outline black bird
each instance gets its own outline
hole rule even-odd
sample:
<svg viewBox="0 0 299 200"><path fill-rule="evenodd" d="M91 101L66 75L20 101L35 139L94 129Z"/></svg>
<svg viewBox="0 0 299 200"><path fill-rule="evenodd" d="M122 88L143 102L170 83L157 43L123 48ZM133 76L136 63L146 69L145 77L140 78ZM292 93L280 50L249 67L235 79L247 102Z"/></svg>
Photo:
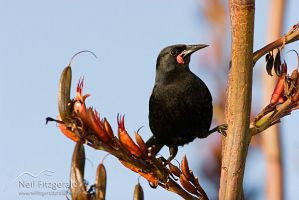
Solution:
<svg viewBox="0 0 299 200"><path fill-rule="evenodd" d="M192 141L196 138L204 138L216 131L223 132L224 126L220 126L210 130L213 112L212 97L208 88L202 80L189 70L190 55L198 50L209 46L204 44L194 45L189 45L179 44L166 47L160 53L157 59L155 84L149 101L149 123L153 136L147 143L147 145L152 147L152 153L157 154L160 149L166 144L170 150L170 155L166 162L170 162L174 158L177 152L178 146L182 146Z"/></svg>

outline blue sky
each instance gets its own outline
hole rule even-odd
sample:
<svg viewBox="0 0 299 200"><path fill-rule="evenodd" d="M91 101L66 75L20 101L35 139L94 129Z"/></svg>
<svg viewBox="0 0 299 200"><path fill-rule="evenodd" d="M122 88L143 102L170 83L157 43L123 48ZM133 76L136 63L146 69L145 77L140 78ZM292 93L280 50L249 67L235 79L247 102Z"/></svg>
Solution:
<svg viewBox="0 0 299 200"><path fill-rule="evenodd" d="M61 71L68 63L72 55L78 51L87 49L96 53L99 59L94 59L91 55L81 54L73 62L73 87L81 76L85 75L85 84L84 91L92 95L87 101L88 105L93 106L116 127L116 113L126 113L126 128L131 132L145 125L141 132L144 138L151 136L148 126L148 100L154 82L156 57L161 49L168 45L178 43L205 43L208 39L204 23L200 18L199 2L194 0L182 1L175 0L153 1L122 0L98 1L91 0L87 1L37 1L32 0L22 1L1 1L0 12L0 22L1 26L0 37L0 81L2 93L0 100L0 113L1 135L0 155L2 159L0 174L0 199L26 199L18 193L32 190L28 188L20 188L18 181L22 179L29 181L30 177L17 177L25 171L35 174L47 169L54 172L50 178L43 174L37 179L52 182L68 182L71 156L75 144L62 135L54 124L45 126L45 116L57 117L57 95L58 81ZM283 120L283 145L286 176L286 191L287 199L295 199L298 195L299 161L298 112ZM134 186L137 182L138 176L124 168L116 159L111 156L104 161L108 174L107 199L132 199ZM265 44L266 12L270 1L256 1L255 49ZM93 184L96 167L105 154L87 147L86 156L90 159L86 164L86 179ZM181 199L176 195L158 188L154 190L149 187L146 181L141 180L146 198L157 199ZM287 18L284 33L294 24L299 22L298 1L290 0L287 7ZM205 140L193 143L180 149L179 158L185 153L191 158L196 146L204 144ZM209 84L209 78L202 68L197 68L196 73ZM38 197L30 195L30 199L62 199L61 196ZM264 173L259 169L252 170L254 175ZM299 50L298 43L288 47ZM196 161L191 161L191 168L196 168ZM212 95L218 93L211 88ZM293 59L294 66L297 60Z"/></svg>

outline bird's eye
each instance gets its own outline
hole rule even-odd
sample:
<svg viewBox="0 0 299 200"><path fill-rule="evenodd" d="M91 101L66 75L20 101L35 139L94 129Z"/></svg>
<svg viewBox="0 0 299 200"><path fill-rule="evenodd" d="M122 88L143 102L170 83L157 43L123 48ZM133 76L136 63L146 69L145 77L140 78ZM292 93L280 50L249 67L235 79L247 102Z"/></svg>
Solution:
<svg viewBox="0 0 299 200"><path fill-rule="evenodd" d="M178 50L177 49L173 49L171 52L171 55L176 56L178 52Z"/></svg>

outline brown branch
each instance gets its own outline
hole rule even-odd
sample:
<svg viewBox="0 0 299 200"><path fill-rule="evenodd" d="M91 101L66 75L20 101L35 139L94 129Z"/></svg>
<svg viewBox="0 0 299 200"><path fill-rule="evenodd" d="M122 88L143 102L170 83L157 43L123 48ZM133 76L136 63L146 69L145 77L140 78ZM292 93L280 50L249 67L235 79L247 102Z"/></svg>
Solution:
<svg viewBox="0 0 299 200"><path fill-rule="evenodd" d="M290 114L292 110L297 109L298 109L298 102L295 102L290 99L288 99L282 104L275 106L274 105L270 111L271 112L264 113L264 110L268 108L267 107L262 111L261 112L258 116L262 116L260 117L250 124L250 135L253 136L267 129L273 125L281 121L280 120L280 119Z"/></svg>
<svg viewBox="0 0 299 200"><path fill-rule="evenodd" d="M105 151L118 158L124 166L139 174L151 182L153 179L157 181L158 185L169 191L173 192L179 195L185 199L197 200L199 199L206 200L208 199L194 196L184 189L171 178L171 176L174 176L169 170L161 161L154 157L148 157L146 156L142 158L138 158L133 156L128 150L122 147L117 138L114 138L114 143L116 143L117 148L112 147L112 149L110 145L105 144L100 141L86 144L92 147L92 148Z"/></svg>
<svg viewBox="0 0 299 200"><path fill-rule="evenodd" d="M251 105L252 70L253 48L254 16L254 12L255 0L230 0L230 12L232 28L232 60L229 74L226 111L226 118L228 125L227 137L223 138L222 164L220 185L219 198L221 200L233 200L242 199L242 185L246 158L248 147L250 141L249 128L249 120Z"/></svg>
<svg viewBox="0 0 299 200"><path fill-rule="evenodd" d="M295 25L294 25L290 31L286 34L280 38L273 42L254 52L253 55L253 62L254 64L263 56L269 52L275 49L285 45L299 40L299 23Z"/></svg>
<svg viewBox="0 0 299 200"><path fill-rule="evenodd" d="M182 188L181 188L179 184L177 184L174 180L170 178L167 182L167 185L161 184L158 185L169 191L176 193L185 199L192 200L205 200L204 198L200 198L199 196L199 198L192 195L187 192Z"/></svg>

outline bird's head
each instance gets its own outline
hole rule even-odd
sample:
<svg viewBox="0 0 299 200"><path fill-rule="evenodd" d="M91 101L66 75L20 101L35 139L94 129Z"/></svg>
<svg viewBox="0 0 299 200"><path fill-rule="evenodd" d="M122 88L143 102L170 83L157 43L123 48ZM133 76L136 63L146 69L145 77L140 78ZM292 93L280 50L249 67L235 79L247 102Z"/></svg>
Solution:
<svg viewBox="0 0 299 200"><path fill-rule="evenodd" d="M192 53L196 52L200 49L207 47L208 45L203 44L191 45L178 44L176 45L172 45L165 48L161 51L157 59L156 68L157 73L156 76L156 81L161 78L167 76L167 74L178 73L183 70L189 70L190 57Z"/></svg>

